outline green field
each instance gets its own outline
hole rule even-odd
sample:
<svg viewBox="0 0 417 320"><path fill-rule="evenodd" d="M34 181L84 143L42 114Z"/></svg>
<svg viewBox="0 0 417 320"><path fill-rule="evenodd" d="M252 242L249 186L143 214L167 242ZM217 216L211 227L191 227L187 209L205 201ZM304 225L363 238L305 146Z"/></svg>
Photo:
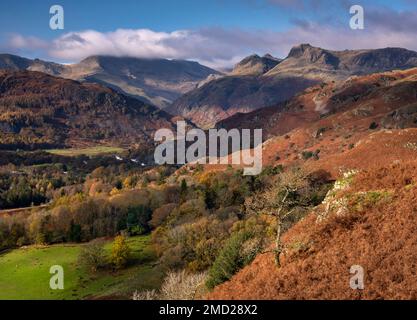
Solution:
<svg viewBox="0 0 417 320"><path fill-rule="evenodd" d="M121 153L125 150L124 149L117 147L100 146L96 146L96 147L85 148L79 149L75 148L65 149L60 149L44 150L52 154L64 156L73 156L71 157L82 155L91 156L95 156L107 154Z"/></svg>
<svg viewBox="0 0 417 320"><path fill-rule="evenodd" d="M0 256L0 300L21 299L37 300L58 299L98 299L102 298L121 299L129 299L134 290L153 289L159 287L163 277L162 271L155 265L156 257L150 245L150 236L128 238L128 243L132 250L132 257L130 265L125 270L114 272L109 270L92 273L79 266L78 262L78 256L82 245L55 245L41 248L33 247L17 249L4 254ZM49 286L49 281L51 277L49 270L52 265L61 265L64 269L64 290L52 290ZM110 251L111 242L105 244L105 250Z"/></svg>

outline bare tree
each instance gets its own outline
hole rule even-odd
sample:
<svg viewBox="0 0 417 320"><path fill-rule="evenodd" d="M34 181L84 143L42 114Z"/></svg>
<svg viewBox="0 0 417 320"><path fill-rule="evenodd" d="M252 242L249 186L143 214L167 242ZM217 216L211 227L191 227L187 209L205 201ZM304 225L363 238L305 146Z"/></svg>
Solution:
<svg viewBox="0 0 417 320"><path fill-rule="evenodd" d="M307 189L309 185L306 174L300 169L294 169L282 173L275 177L271 183L263 190L258 191L252 196L245 200L245 208L247 213L263 214L275 217L276 223L276 227L275 250L274 248L276 266L280 266L280 256L283 250L281 238L283 231L283 224L285 220L293 215L297 210L304 209L310 206L307 197L303 196L303 190Z"/></svg>

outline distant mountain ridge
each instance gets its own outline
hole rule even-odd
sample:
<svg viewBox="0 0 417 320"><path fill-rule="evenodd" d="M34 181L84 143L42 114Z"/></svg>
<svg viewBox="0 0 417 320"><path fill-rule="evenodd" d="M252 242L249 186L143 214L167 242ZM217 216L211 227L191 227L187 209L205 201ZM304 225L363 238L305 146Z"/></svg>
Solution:
<svg viewBox="0 0 417 320"><path fill-rule="evenodd" d="M13 71L26 70L43 72L52 75L75 80L99 83L112 88L118 91L135 97L143 101L162 108L166 107L183 94L197 87L200 82L206 79L211 75L220 75L219 72L195 62L183 60L151 59L145 59L124 57L94 56L89 57L76 64L66 65L43 61L38 59L33 60L7 54L0 54L0 69L13 70Z"/></svg>
<svg viewBox="0 0 417 320"><path fill-rule="evenodd" d="M246 113L262 108L275 105L287 100L309 87L321 83L343 80L356 75L364 75L398 69L407 69L417 66L417 52L399 48L390 48L371 50L355 50L335 51L327 50L306 44L302 44L292 48L287 57L278 63L272 68L261 74L251 73L245 73L246 68L261 57L250 56L237 65L237 71L219 79L215 79L183 95L170 106L166 110L172 114L180 115L203 127L212 127L216 123L237 113Z"/></svg>
<svg viewBox="0 0 417 320"><path fill-rule="evenodd" d="M274 57L269 54L267 54L262 57L256 54L254 54L244 59L236 65L230 74L231 75L241 76L245 75L258 76L264 74L279 64L283 60Z"/></svg>
<svg viewBox="0 0 417 320"><path fill-rule="evenodd" d="M0 55L0 69L37 71L64 78L101 84L154 105L174 115L179 115L204 128L212 127L217 123L237 113L247 113L262 108L277 105L293 97L307 88L322 83L345 80L352 76L366 75L398 69L402 70L417 66L417 52L399 48L389 48L369 50L351 50L337 51L322 49L305 43L292 48L285 59L278 59L268 54L263 56L251 55L237 64L231 72L224 74L194 62L181 60L124 58L105 56L91 56L76 64L65 65L39 60L32 60L11 55Z"/></svg>
<svg viewBox="0 0 417 320"><path fill-rule="evenodd" d="M9 54L0 54L0 70L21 71L26 70L43 72L52 75L58 75L64 72L67 66L56 63L44 61L43 60L35 59L33 60L18 56Z"/></svg>
<svg viewBox="0 0 417 320"><path fill-rule="evenodd" d="M287 74L294 75L301 75L309 77L330 80L342 80L354 75L363 75L399 69L407 69L417 66L417 52L401 48L390 48L363 50L355 50L333 51L311 46L310 44L302 44L292 48L286 58L278 65L265 74L265 76L275 76L279 75L284 76Z"/></svg>

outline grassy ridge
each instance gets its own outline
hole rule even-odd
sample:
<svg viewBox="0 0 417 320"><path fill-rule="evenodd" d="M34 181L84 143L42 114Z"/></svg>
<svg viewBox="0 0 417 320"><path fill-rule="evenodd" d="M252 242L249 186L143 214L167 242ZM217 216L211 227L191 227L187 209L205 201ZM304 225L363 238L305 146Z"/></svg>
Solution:
<svg viewBox="0 0 417 320"><path fill-rule="evenodd" d="M100 271L95 274L90 273L78 264L78 255L82 245L55 245L41 248L37 247L22 248L0 255L0 300L9 299L17 299L21 300L30 299L40 300L57 299L82 299L106 297L115 298L129 298L133 291L137 290L157 288L161 283L163 275L161 270L153 265L156 258L150 244L150 236L145 236L129 238L128 243L132 250L132 261L128 268L118 272L106 271ZM49 286L50 277L49 270L52 265L61 265L64 269L64 290L51 290ZM104 246L108 252L111 248L111 241Z"/></svg>

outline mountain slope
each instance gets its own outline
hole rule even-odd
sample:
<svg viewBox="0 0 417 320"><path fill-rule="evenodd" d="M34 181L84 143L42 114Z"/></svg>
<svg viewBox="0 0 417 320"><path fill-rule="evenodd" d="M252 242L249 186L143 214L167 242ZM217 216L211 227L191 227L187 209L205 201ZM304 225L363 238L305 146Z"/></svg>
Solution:
<svg viewBox="0 0 417 320"><path fill-rule="evenodd" d="M415 239L416 229L417 160L417 68L408 70L389 72L357 77L344 81L312 88L281 106L281 112L274 113L274 108L263 109L244 120L243 128L251 124L258 129L262 122L271 138L264 143L263 154L264 165L300 166L307 172L327 172L340 183L329 192L325 200L283 236L284 248L279 269L275 264L273 254L261 254L248 266L207 296L211 299L279 299L416 299L417 282L414 274L417 248ZM350 268L355 265L363 266L365 274L365 290L352 290L349 285ZM227 121L239 126L237 116Z"/></svg>
<svg viewBox="0 0 417 320"><path fill-rule="evenodd" d="M312 87L286 102L244 114L237 114L218 123L217 128L233 129L231 128L245 129L263 128L264 140L277 136L283 135L295 129L301 130L309 127L312 140L327 136L335 127L335 123L339 123L338 131L346 130L346 135L358 134L360 130L349 132L351 127L361 128L366 131L372 122L378 123L379 127L388 129L414 127L417 116L414 106L417 102L417 68L406 70L381 73L351 78L347 80ZM322 132L316 134L314 130L319 131L322 127Z"/></svg>
<svg viewBox="0 0 417 320"><path fill-rule="evenodd" d="M174 100L183 94L195 88L199 82L205 79L212 74L219 74L214 70L194 62L179 60L153 59L123 58L100 56L94 56L86 59L77 64L69 66L61 76L77 80L84 80L101 83L155 105L162 108L166 107Z"/></svg>
<svg viewBox="0 0 417 320"><path fill-rule="evenodd" d="M239 112L249 112L267 106L273 105L282 101L289 99L299 92L318 83L318 81L299 77L289 77L280 79L246 76L226 76L216 80L211 81L199 88L191 91L185 94L174 102L166 111L172 114L180 115L190 120L203 128L213 127L215 123L231 116Z"/></svg>
<svg viewBox="0 0 417 320"><path fill-rule="evenodd" d="M248 112L265 107L278 104L289 99L298 93L311 86L321 83L344 80L354 75L363 75L397 69L405 69L417 66L417 53L409 50L398 48L389 48L374 50L331 51L304 44L292 48L287 58L280 62L276 66L260 76L247 75L243 76L231 75L212 81L201 87L187 93L172 104L167 111L173 114L181 115L204 127L209 127L222 120L238 112Z"/></svg>
<svg viewBox="0 0 417 320"><path fill-rule="evenodd" d="M343 189L336 190L327 199L328 204L322 204L292 228L283 239L286 246L285 254L282 256L280 269L275 265L273 256L269 254L259 255L253 263L240 272L229 281L219 286L209 295L209 299L240 299L244 300L261 299L329 299L333 300L342 299L416 299L417 285L415 274L415 262L417 258L417 228L416 201L417 162L410 159L416 155L416 150L409 152L409 156L399 161L363 170L344 183ZM351 290L349 283L352 276L350 268L359 265L364 269L364 290ZM394 132L403 145L407 141L417 139L417 129L410 129L406 138L398 132ZM388 151L382 147L385 140L382 135L379 144L376 140L371 147L377 147L381 156Z"/></svg>
<svg viewBox="0 0 417 320"><path fill-rule="evenodd" d="M382 165L410 156L415 157L415 143L411 138L402 144L397 136L406 135L408 128L417 128L417 67L409 70L389 72L352 78L348 80L310 88L303 93L285 103L270 108L266 108L246 114L238 114L219 123L217 127L229 130L233 128L242 129L263 129L263 167L281 165L286 166L299 165L311 170L326 170L336 177L342 172L353 168L362 169L370 165ZM388 150L380 149L374 150L373 142L381 140L380 131ZM207 165L206 170L222 170L226 166L214 165ZM405 129L393 136L392 130Z"/></svg>
<svg viewBox="0 0 417 320"><path fill-rule="evenodd" d="M62 73L66 70L66 66L51 62L49 62L37 59L33 60L14 55L8 54L0 54L0 70L19 71L27 70L32 71L37 71L46 73L52 75L58 75Z"/></svg>
<svg viewBox="0 0 417 320"><path fill-rule="evenodd" d="M122 95L108 88L95 84L82 84L78 82L50 76L40 72L24 71L0 71L0 133L2 148L12 149L21 148L39 148L94 145L99 144L130 145L153 144L153 133L160 128L173 128L172 117L161 110L130 97Z"/></svg>
<svg viewBox="0 0 417 320"><path fill-rule="evenodd" d="M30 67L30 66L33 62L33 60L28 59L13 55L9 54L0 54L0 69L14 70L15 71L20 70L24 70Z"/></svg>
<svg viewBox="0 0 417 320"><path fill-rule="evenodd" d="M0 55L0 69L15 70L27 70L43 72L52 75L79 81L85 81L103 84L123 93L130 95L162 108L168 106L171 102L185 93L193 89L202 81L211 75L220 75L217 71L201 65L196 62L181 60L153 59L146 59L100 56L89 57L78 63L70 65L62 65L37 59L32 60L10 55Z"/></svg>

